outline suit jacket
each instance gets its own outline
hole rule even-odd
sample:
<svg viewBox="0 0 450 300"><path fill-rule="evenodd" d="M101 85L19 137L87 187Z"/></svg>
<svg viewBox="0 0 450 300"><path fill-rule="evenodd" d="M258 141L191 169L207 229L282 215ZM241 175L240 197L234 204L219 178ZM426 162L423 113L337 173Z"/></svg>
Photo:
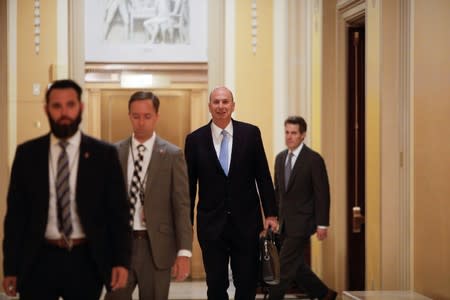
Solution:
<svg viewBox="0 0 450 300"><path fill-rule="evenodd" d="M123 178L118 159L117 152L113 146L82 134L79 152L79 160L76 189L76 200L79 218L87 239L90 253L98 271L105 283L109 288L111 268L115 266L129 267L130 249L130 235L128 214L129 206L126 200L126 193L123 183ZM49 156L50 134L18 145L12 169L7 200L8 207L5 219L3 248L4 254L4 276L17 276L19 290L22 281L29 280L27 276L45 243L45 232L47 223L49 204Z"/></svg>
<svg viewBox="0 0 450 300"><path fill-rule="evenodd" d="M161 269L165 269L170 268L173 264L177 255L177 251L181 249L192 250L192 228L189 217L190 208L187 177L186 163L181 149L157 136L148 168L148 174L145 189L144 210L149 238L155 265ZM118 149L121 164L124 174L128 174L128 159L131 137L116 144Z"/></svg>
<svg viewBox="0 0 450 300"><path fill-rule="evenodd" d="M280 230L289 236L309 236L315 232L318 225L329 226L329 218L330 196L328 179L325 164L323 158L316 152L304 145L292 169L287 188L285 188L285 164L288 150L284 150L277 155L275 163L275 188L277 200L279 206Z"/></svg>
<svg viewBox="0 0 450 300"><path fill-rule="evenodd" d="M191 204L191 220L193 215L197 190L197 181L199 188L198 192L197 217L197 231L199 239L215 239L223 231L227 221L227 213L229 213L232 221L240 229L236 234L241 235L245 238L258 234L262 227L261 203L265 216L277 216L273 185L259 129L253 125L233 120L233 132L232 151L228 177L224 172L219 161L214 147L211 129L211 122L193 132L186 137L185 152L188 169Z"/></svg>

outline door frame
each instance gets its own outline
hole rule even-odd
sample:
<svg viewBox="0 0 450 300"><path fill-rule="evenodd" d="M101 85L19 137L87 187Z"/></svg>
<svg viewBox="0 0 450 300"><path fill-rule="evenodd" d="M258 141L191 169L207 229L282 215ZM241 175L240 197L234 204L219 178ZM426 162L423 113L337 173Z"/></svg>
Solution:
<svg viewBox="0 0 450 300"><path fill-rule="evenodd" d="M347 125L347 220L347 278L348 282L347 287L350 290L365 290L365 245L366 227L364 223L366 193L365 192L365 175L366 171L365 156L366 153L365 148L366 143L365 128L366 121L365 106L365 29L364 18L361 22L355 23L348 27L348 66L347 75L348 89L347 108L348 106ZM358 37L353 36L357 33ZM359 211L354 209L359 208Z"/></svg>
<svg viewBox="0 0 450 300"><path fill-rule="evenodd" d="M412 82L413 37L414 3L408 0L381 1L377 0L336 0L337 16L337 99L347 99L346 83L346 32L349 25L360 17L364 18L366 26L366 116L366 203L366 289L409 289L413 287L414 249L412 218L414 214L412 181L413 133L412 118L414 109L412 103ZM346 120L346 114L338 105L335 116L337 128L346 128L339 120ZM345 151L345 146L338 144L336 151ZM335 133L346 140L344 134L337 129ZM339 188L339 197L345 196L345 191ZM334 184L347 184L341 181Z"/></svg>

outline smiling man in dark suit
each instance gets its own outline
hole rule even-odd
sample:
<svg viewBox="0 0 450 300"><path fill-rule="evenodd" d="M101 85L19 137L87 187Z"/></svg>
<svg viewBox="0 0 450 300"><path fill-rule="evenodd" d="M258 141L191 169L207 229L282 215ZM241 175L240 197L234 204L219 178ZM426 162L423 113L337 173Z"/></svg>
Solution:
<svg viewBox="0 0 450 300"><path fill-rule="evenodd" d="M82 88L73 80L58 80L53 83L47 91L45 109L51 128L51 133L24 143L18 146L12 168L7 201L7 211L5 219L3 248L4 254L4 276L3 286L8 296L15 296L18 291L22 300L33 299L56 300L60 297L66 300L96 299L100 297L103 285L114 290L125 286L128 274L130 251L130 232L128 222L128 204L117 152L114 147L81 133L79 129L83 107L81 100Z"/></svg>
<svg viewBox="0 0 450 300"><path fill-rule="evenodd" d="M185 152L188 169L191 204L191 218L193 214L198 183L199 198L197 206L197 233L202 252L208 289L207 294L209 300L223 300L228 299L227 289L229 285L228 274L228 266L230 262L236 291L235 300L255 300L258 264L258 235L262 228L270 226L275 229L278 224L273 185L259 129L253 125L233 120L231 116L235 106L231 91L225 87L217 87L210 93L209 110L212 116L212 121L187 136L185 146ZM261 204L266 218L264 224L261 213Z"/></svg>
<svg viewBox="0 0 450 300"><path fill-rule="evenodd" d="M285 140L287 149L277 155L275 163L275 191L279 207L280 229L283 241L280 253L280 263L281 279L280 284L270 289L269 300L284 300L284 294L291 281L295 281L300 286L304 288L308 295L312 298L331 300L336 298L337 293L326 286L311 270L304 260L304 251L312 234L316 233L318 240L324 240L327 236L327 229L329 225L329 216L330 198L328 178L324 161L320 154L307 147L303 142L306 135L307 125L304 119L298 116L286 118L285 125Z"/></svg>

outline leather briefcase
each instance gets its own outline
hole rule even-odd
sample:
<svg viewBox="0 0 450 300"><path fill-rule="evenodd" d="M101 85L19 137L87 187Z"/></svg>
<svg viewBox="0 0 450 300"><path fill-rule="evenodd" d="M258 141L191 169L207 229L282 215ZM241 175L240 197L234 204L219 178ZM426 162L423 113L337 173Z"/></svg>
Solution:
<svg viewBox="0 0 450 300"><path fill-rule="evenodd" d="M278 251L275 241L273 231L269 228L266 233L264 230L260 236L260 260L262 276L262 280L269 285L277 285L280 281L280 263Z"/></svg>

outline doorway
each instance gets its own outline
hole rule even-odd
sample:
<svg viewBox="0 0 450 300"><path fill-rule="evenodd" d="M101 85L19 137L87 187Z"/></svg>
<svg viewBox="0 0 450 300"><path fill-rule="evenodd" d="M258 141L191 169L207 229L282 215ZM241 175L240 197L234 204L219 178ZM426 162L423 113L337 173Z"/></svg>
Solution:
<svg viewBox="0 0 450 300"><path fill-rule="evenodd" d="M156 134L183 149L185 137L191 130L191 117L190 104L191 92L188 90L178 90L156 89L151 91L157 95L160 100L160 106L159 111L160 117L156 129ZM106 89L101 91L101 139L110 142L116 142L130 136L132 130L128 116L128 101L131 95L138 90L118 89Z"/></svg>
<svg viewBox="0 0 450 300"><path fill-rule="evenodd" d="M347 192L347 255L348 259L347 263L348 285L348 290L365 290L365 228L364 224L365 206L365 173L366 169L365 162L365 30L364 25L353 26L348 28L347 59L348 57L347 98Z"/></svg>

